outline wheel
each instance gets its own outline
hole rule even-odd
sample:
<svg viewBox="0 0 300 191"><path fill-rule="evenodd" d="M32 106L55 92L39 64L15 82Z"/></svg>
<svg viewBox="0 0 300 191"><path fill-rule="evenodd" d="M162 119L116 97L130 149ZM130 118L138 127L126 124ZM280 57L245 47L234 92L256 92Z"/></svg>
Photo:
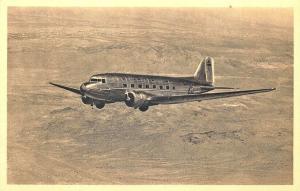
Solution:
<svg viewBox="0 0 300 191"><path fill-rule="evenodd" d="M84 104L91 104L92 103L92 99L88 97L82 96L81 99Z"/></svg>
<svg viewBox="0 0 300 191"><path fill-rule="evenodd" d="M138 108L140 109L139 110L143 112L147 111L149 108L149 106L142 106Z"/></svg>
<svg viewBox="0 0 300 191"><path fill-rule="evenodd" d="M102 109L105 105L105 103L96 103L95 105L98 109Z"/></svg>

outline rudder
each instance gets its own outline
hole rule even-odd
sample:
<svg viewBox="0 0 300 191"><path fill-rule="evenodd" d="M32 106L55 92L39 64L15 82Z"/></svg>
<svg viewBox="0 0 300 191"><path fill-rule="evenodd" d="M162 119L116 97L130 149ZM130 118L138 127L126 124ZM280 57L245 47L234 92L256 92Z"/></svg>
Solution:
<svg viewBox="0 0 300 191"><path fill-rule="evenodd" d="M194 74L194 79L198 81L204 85L213 85L214 83L214 59L211 57L207 57L203 59L198 66L198 67L195 73Z"/></svg>

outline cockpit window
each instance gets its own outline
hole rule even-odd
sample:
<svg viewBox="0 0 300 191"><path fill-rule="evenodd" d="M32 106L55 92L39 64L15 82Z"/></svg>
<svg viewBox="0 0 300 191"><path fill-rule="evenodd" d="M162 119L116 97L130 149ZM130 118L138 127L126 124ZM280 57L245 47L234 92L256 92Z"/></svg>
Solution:
<svg viewBox="0 0 300 191"><path fill-rule="evenodd" d="M95 82L106 83L106 79L104 78L98 78L92 77L90 80L90 82Z"/></svg>
<svg viewBox="0 0 300 191"><path fill-rule="evenodd" d="M97 82L98 80L94 78L90 78L92 79L89 81L93 82Z"/></svg>

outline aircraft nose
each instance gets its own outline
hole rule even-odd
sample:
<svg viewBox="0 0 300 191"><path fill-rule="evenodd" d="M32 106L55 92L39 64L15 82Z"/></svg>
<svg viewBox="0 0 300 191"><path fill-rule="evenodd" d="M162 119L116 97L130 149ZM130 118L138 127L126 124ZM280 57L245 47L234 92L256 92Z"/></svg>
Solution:
<svg viewBox="0 0 300 191"><path fill-rule="evenodd" d="M83 93L87 91L87 86L88 82L83 83L80 87L80 92Z"/></svg>

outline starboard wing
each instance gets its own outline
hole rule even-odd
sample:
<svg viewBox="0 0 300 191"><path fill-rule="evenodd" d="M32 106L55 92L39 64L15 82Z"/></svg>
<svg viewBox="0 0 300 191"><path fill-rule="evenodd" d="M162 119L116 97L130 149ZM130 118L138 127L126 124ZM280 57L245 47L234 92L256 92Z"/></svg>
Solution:
<svg viewBox="0 0 300 191"><path fill-rule="evenodd" d="M61 88L74 93L79 94L81 95L81 91L78 89L73 88L61 85L55 83L49 82L49 84L50 84L57 87Z"/></svg>

